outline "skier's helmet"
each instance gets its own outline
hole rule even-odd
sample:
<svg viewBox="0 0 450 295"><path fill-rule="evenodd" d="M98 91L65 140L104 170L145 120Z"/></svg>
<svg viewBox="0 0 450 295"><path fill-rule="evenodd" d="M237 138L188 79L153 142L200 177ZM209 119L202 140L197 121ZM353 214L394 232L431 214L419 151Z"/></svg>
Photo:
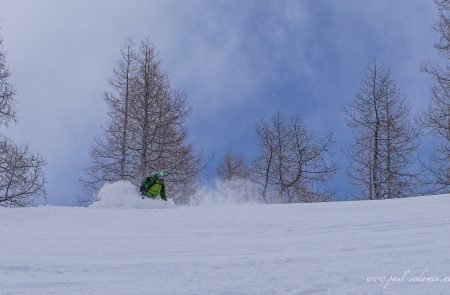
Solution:
<svg viewBox="0 0 450 295"><path fill-rule="evenodd" d="M164 180L165 176L165 172L162 170L157 173L157 178L160 180Z"/></svg>

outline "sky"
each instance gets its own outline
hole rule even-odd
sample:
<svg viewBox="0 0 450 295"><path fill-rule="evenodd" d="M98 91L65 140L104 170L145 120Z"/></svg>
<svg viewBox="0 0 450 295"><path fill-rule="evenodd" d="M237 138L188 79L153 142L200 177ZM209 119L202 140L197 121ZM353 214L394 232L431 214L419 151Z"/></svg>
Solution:
<svg viewBox="0 0 450 295"><path fill-rule="evenodd" d="M55 205L73 205L86 196L79 179L90 162L89 153L95 138L102 135L102 127L107 119L103 93L109 90L108 82L124 42L129 38L139 41L148 37L155 45L173 87L186 93L194 110L188 120L189 140L207 158L213 157L209 167L202 175L205 183L215 178L215 169L227 149L251 159L257 154L255 128L258 121L269 118L278 112L285 114L299 113L308 127L319 137L331 130L335 133L334 159L340 168L332 181L339 199L345 198L351 189L345 171L346 161L341 150L351 142L351 131L346 127L343 109L355 98L367 64L375 60L390 68L401 93L407 97L414 114L423 112L430 99L431 80L420 70L420 63L440 60L432 46L438 35L431 29L437 14L432 0L342 0L216 1L132 0L124 1L0 0L0 26L9 67L12 74L11 81L17 88L16 103L20 123L1 131L21 144L29 143L33 150L46 158L48 203Z"/></svg>

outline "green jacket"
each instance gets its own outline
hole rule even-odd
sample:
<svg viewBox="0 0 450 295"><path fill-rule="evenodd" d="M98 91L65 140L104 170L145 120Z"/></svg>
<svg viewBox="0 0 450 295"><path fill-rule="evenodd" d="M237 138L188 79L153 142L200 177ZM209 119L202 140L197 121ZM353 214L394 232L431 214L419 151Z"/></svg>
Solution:
<svg viewBox="0 0 450 295"><path fill-rule="evenodd" d="M146 178L142 181L140 191L142 196L146 196L150 198L155 199L159 194L163 200L167 201L164 182L160 183L158 181L157 175L153 175L152 177L148 177Z"/></svg>

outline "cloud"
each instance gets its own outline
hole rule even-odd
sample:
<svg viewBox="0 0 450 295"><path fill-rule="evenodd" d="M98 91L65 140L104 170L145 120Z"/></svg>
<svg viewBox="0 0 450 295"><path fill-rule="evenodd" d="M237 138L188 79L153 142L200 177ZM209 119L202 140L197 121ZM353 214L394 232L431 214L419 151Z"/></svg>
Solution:
<svg viewBox="0 0 450 295"><path fill-rule="evenodd" d="M347 142L349 134L344 124L341 109L354 99L365 65L375 57L391 67L402 92L411 98L415 111L424 108L429 95L429 81L418 70L418 64L434 55L432 44L435 37L430 27L435 13L432 1L359 1L355 0L337 1L203 1L199 0L181 1L118 1L59 1L55 0L25 1L3 0L0 20L13 81L18 89L17 101L21 119L19 125L8 130L8 134L20 142L28 142L48 159L50 203L69 204L75 202L76 195L82 193L78 181L82 168L88 165L93 138L101 134L100 126L106 121L106 111L102 98L123 42L129 37L139 40L149 36L159 50L161 58L174 87L186 92L194 108L189 124L191 139L197 148L219 156L228 148L247 155L255 154L254 125L260 118L269 116L279 110L286 113L297 112L303 115L307 124L318 132L337 129L338 146Z"/></svg>

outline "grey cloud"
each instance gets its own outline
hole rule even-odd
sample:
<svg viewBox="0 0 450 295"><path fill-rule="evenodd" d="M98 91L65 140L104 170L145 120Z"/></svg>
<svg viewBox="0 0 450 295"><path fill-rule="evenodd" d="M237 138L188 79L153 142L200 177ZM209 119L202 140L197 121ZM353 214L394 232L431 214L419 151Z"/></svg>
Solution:
<svg viewBox="0 0 450 295"><path fill-rule="evenodd" d="M1 0L0 22L14 82L19 90L17 98L21 120L19 124L6 132L20 142L28 142L48 159L50 202L65 204L75 201L74 197L81 192L78 181L80 170L88 164L88 153L94 137L101 134L100 128L106 117L102 96L123 43L129 37L138 40L149 36L156 45L174 87L187 92L195 110L189 121L192 139L198 148L219 154L230 146L253 154L253 125L261 117L265 117L280 109L285 112L298 111L305 116L308 124L318 130L337 129L339 136L347 137L340 109L356 95L364 65L375 57L391 66L403 92L412 99L416 110L424 108L429 82L418 70L418 63L429 57L434 59L432 45L434 36L430 28L435 11L431 1L359 1L355 0L337 1L171 1L58 1L54 0L28 1Z"/></svg>

